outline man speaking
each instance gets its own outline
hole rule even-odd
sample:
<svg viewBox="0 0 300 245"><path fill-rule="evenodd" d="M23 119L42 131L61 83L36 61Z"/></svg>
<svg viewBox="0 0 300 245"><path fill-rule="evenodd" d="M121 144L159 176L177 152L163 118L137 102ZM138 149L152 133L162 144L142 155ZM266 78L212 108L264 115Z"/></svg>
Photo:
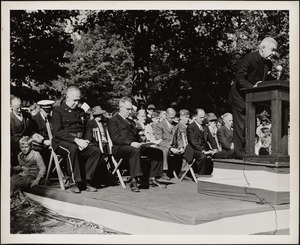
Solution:
<svg viewBox="0 0 300 245"><path fill-rule="evenodd" d="M277 43L274 39L270 37L266 37L258 46L258 50L248 54L239 62L236 73L235 81L232 85L229 97L229 101L232 105L233 123L233 134L235 150L238 158L242 159L244 154L245 146L245 109L246 105L245 98L245 93L242 89L246 88L250 88L258 86L262 81L275 79L270 75L272 67L271 59L276 53Z"/></svg>

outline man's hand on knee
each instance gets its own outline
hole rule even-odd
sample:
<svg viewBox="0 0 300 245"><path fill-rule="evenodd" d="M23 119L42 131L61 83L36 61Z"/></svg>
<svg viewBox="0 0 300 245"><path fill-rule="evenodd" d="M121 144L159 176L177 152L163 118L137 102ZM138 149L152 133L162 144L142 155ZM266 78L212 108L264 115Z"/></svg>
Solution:
<svg viewBox="0 0 300 245"><path fill-rule="evenodd" d="M141 146L141 144L137 142L133 142L129 145L135 147L136 148L140 148Z"/></svg>

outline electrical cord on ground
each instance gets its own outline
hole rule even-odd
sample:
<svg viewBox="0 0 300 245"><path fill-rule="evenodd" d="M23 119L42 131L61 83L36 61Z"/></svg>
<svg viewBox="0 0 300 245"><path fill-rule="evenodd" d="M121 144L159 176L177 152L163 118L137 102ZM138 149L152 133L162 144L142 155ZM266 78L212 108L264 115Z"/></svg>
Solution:
<svg viewBox="0 0 300 245"><path fill-rule="evenodd" d="M247 191L248 186L250 186L250 184L246 176L245 172L245 168L246 164L244 159L243 162L243 175L246 182L245 186L244 187L244 191L246 194L256 196L259 200L259 201L255 203L262 205L266 204L270 206L274 211L275 215L275 231L274 229L273 235L277 235L276 234L278 230L278 223L277 212L274 206L269 202L263 198L259 197L257 194L250 192Z"/></svg>

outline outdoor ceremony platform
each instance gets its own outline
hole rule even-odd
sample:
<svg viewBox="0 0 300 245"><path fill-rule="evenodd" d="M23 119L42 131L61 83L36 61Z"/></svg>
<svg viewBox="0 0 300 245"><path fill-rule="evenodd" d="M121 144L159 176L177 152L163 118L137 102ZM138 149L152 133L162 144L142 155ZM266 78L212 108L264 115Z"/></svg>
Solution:
<svg viewBox="0 0 300 245"><path fill-rule="evenodd" d="M139 193L131 192L129 187L124 189L120 186L112 186L99 189L94 193L84 191L79 194L74 194L60 189L58 183L54 183L47 186L41 186L35 187L25 193L29 198L38 203L65 216L82 219L95 223L124 234L161 235L179 234L184 235L245 235L249 234L278 235L289 235L290 229L289 178L289 168L271 168L266 166L242 164L238 161L214 161L214 171L212 177L198 177L198 184L190 180L184 180L172 179L166 189L157 187L143 190Z"/></svg>

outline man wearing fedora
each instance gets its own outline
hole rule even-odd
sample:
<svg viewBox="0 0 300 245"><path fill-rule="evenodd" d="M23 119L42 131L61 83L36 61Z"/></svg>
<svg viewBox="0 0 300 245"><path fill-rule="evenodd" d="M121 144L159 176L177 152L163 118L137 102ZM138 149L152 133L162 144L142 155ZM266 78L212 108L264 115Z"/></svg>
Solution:
<svg viewBox="0 0 300 245"><path fill-rule="evenodd" d="M82 189L91 192L98 191L94 186L93 188L91 181L93 177L97 166L101 158L102 153L99 147L84 138L87 129L84 124L82 118L84 114L84 110L78 107L81 95L80 89L74 86L70 86L67 90L66 99L61 105L54 108L53 110L51 122L53 129L52 147L56 153L64 156L68 156L71 164L68 165L68 173L71 184L70 190L74 193L80 193ZM84 162L82 158L84 158Z"/></svg>
<svg viewBox="0 0 300 245"><path fill-rule="evenodd" d="M156 108L154 104L149 104L147 107L147 113L146 120L145 124L150 124L152 121L152 116L151 116L153 112L154 112Z"/></svg>
<svg viewBox="0 0 300 245"><path fill-rule="evenodd" d="M99 106L96 106L91 109L91 114L92 116L90 120L88 120L87 124L87 128L91 130L87 130L85 137L85 139L89 140L91 142L95 141L95 140L92 134L92 130L94 128L98 128L100 133L102 143L104 151L108 150L107 149L108 141L106 133L107 129L106 122L107 118L105 117L106 111L104 110Z"/></svg>
<svg viewBox="0 0 300 245"><path fill-rule="evenodd" d="M204 128L204 133L205 131L204 137L206 142L207 150L212 152L211 153L211 157L214 159L225 159L230 158L231 154L225 150L223 150L217 136L217 118L215 114L211 112L206 115L206 117L204 121L205 126L203 126Z"/></svg>

